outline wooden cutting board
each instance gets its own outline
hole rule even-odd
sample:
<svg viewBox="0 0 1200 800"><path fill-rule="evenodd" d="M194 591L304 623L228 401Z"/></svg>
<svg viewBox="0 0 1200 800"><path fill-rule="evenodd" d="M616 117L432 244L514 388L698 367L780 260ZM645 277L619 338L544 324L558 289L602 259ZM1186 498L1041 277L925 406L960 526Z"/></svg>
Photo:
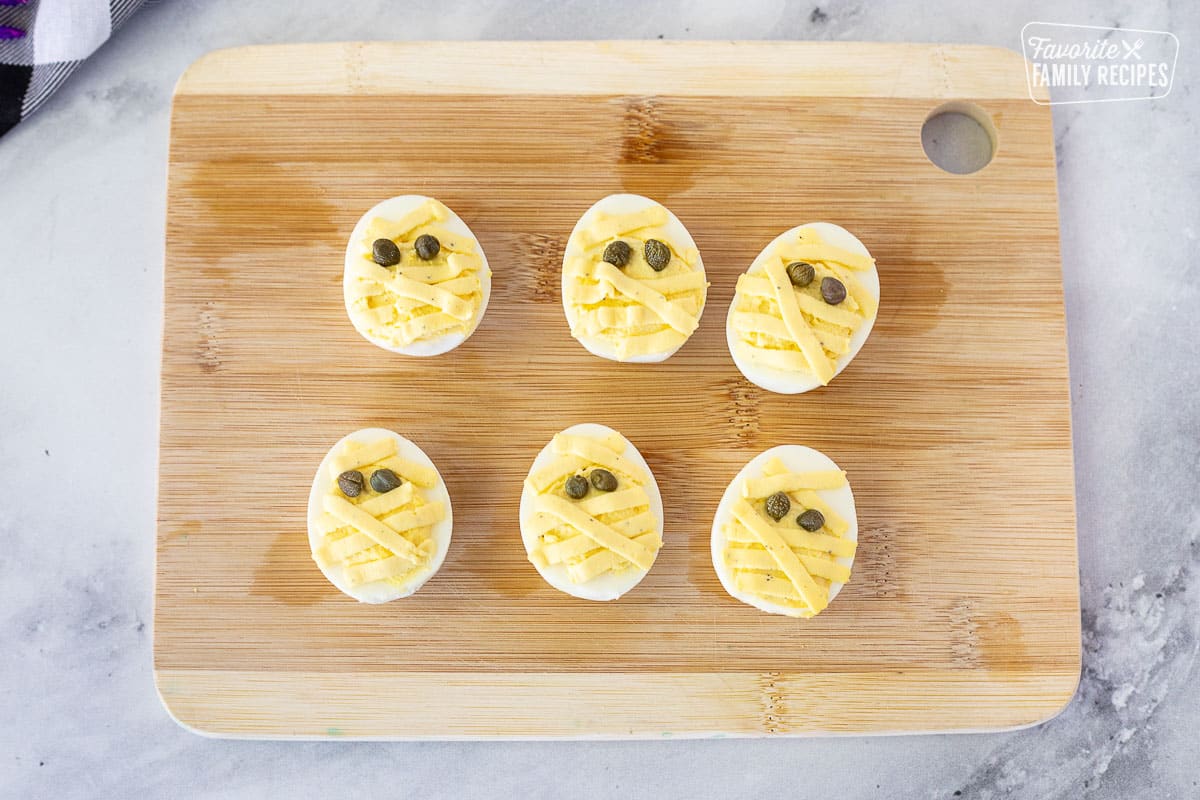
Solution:
<svg viewBox="0 0 1200 800"><path fill-rule="evenodd" d="M1081 663L1069 399L1050 110L1028 99L1021 57L997 48L845 43L444 43L291 45L222 51L203 58L179 81L172 113L166 258L154 667L163 701L178 721L202 733L258 737L635 737L971 730L1027 725L1053 715L1073 694ZM441 468L454 502L455 530L447 564L415 597L376 608L357 604L329 586L308 555L304 502L318 461L342 434L370 425L395 429L421 445ZM620 602L586 603L549 589L526 560L516 522L521 482L535 454L557 430L587 420L618 428L644 452L664 492L667 542L649 576ZM716 504L729 479L755 453L784 442L822 449L848 471L861 519L854 577L827 612L808 622L763 614L726 596L710 564L709 535ZM769 394L744 381L729 358L722 326L737 276L778 231L822 219L853 230L878 258L883 300L874 332L856 361L829 387L796 397ZM675 357L660 365L617 364L591 357L569 335L558 292L563 243L580 213L603 194L642 192L670 206L695 235L712 283L701 328ZM440 197L474 228L495 272L491 306L475 337L448 355L426 360L394 356L363 341L346 318L340 285L345 242L359 215L378 200L407 192ZM921 123L946 101L971 102L994 123L998 146L992 163L973 175L946 174L924 156Z"/></svg>

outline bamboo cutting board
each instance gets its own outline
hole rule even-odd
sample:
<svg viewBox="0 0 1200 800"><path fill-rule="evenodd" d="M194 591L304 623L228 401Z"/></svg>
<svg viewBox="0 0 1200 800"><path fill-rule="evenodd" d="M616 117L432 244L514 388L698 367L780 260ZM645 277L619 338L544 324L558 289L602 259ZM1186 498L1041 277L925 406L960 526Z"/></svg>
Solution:
<svg viewBox="0 0 1200 800"><path fill-rule="evenodd" d="M154 665L162 700L180 722L203 733L259 737L635 737L968 730L1020 726L1050 717L1073 695L1081 663L1068 385L1050 110L1029 101L1020 56L994 48L842 43L475 43L291 45L222 51L203 58L179 82L172 114L166 259ZM765 615L726 596L710 564L709 533L718 498L736 470L758 451L789 441L819 447L848 471L861 520L854 577L826 612L809 622ZM304 507L313 472L327 449L347 431L370 426L393 428L420 444L440 467L454 503L455 533L446 566L415 597L379 607L360 606L331 587L309 558ZM557 430L587 420L618 428L645 454L664 492L667 543L644 583L616 603L585 603L548 588L525 558L516 521L521 482L534 456ZM854 363L828 387L794 398L765 393L741 378L725 348L724 319L737 276L780 230L822 219L853 230L877 256L883 297L875 331ZM616 364L591 357L569 335L558 292L563 243L580 213L603 194L646 193L671 207L696 237L712 284L700 329L677 355L661 365ZM363 341L346 318L340 285L345 242L359 215L379 199L407 192L438 196L477 233L495 274L491 305L477 334L455 352L428 361L394 356ZM992 163L972 176L943 173L924 156L921 123L945 101L973 102L994 124L998 146Z"/></svg>

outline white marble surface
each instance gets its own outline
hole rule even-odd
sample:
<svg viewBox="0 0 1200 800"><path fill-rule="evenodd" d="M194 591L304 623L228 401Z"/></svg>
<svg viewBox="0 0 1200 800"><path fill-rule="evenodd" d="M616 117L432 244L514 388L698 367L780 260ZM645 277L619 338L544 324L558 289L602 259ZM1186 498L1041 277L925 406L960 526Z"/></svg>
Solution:
<svg viewBox="0 0 1200 800"><path fill-rule="evenodd" d="M293 797L386 791L389 796L791 797L817 797L1199 797L1200 693L1195 692L1200 625L1200 296L1196 73L1200 6L1181 2L952 3L934 10L933 4L836 2L816 7L763 0L660 4L636 13L587 2L335 3L304 0L288 11L228 0L155 4L141 11L37 116L0 140L0 419L0 753L0 795L15 797ZM1076 448L1085 670L1077 698L1060 717L1038 728L1007 734L806 740L539 744L535 743L305 744L206 740L177 728L158 704L150 668L157 387L167 124L172 84L190 61L208 50L242 43L345 39L474 38L800 38L976 42L1017 47L1020 26L1032 19L1173 30L1183 42L1175 91L1164 100L1055 110Z"/></svg>

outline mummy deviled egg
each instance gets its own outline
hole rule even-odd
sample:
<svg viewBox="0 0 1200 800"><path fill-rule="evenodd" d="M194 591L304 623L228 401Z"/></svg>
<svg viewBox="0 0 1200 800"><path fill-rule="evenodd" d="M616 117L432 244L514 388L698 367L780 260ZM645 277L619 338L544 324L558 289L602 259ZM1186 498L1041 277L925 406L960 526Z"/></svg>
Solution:
<svg viewBox="0 0 1200 800"><path fill-rule="evenodd" d="M541 576L554 588L581 599L601 601L615 600L637 585L651 568L662 545L663 525L662 499L654 477L638 449L618 432L599 424L579 424L561 432L536 456L524 484L520 504L520 527L525 550Z"/></svg>
<svg viewBox="0 0 1200 800"><path fill-rule="evenodd" d="M452 533L452 505L441 475L426 454L409 440L387 429L371 428L353 432L336 443L323 459L313 481L308 504L308 536L313 559L330 582L348 596L365 603L382 603L411 595L438 571L446 556Z"/></svg>
<svg viewBox="0 0 1200 800"><path fill-rule="evenodd" d="M364 214L354 229L346 251L343 287L345 306L355 328L367 340L388 351L411 356L438 356L462 344L477 328L487 308L491 289L491 275L486 257L472 231L459 216L437 200L419 195L402 195L381 202Z"/></svg>
<svg viewBox="0 0 1200 800"><path fill-rule="evenodd" d="M711 543L713 564L723 586L731 596L763 611L797 617L811 617L823 611L849 579L857 544L857 519L853 496L843 471L820 451L797 445L786 445L769 449L751 460L735 477L722 496L714 520Z"/></svg>
<svg viewBox="0 0 1200 800"><path fill-rule="evenodd" d="M562 272L562 303L572 334L590 353L610 360L630 362L660 362L675 353L697 328L705 304L707 285L703 263L692 236L676 216L658 202L636 194L614 194L601 199L583 214L567 241Z"/></svg>
<svg viewBox="0 0 1200 800"><path fill-rule="evenodd" d="M851 233L836 225L820 222L795 227L774 239L739 278L726 323L727 343L736 365L749 381L769 391L785 394L805 392L827 384L848 365L862 347L876 320L880 291L875 262L865 246Z"/></svg>

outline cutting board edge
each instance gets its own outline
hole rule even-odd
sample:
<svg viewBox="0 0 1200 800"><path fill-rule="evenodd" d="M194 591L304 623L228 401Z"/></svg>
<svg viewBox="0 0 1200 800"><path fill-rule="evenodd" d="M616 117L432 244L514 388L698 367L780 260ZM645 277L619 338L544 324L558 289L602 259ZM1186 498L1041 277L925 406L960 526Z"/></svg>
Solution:
<svg viewBox="0 0 1200 800"><path fill-rule="evenodd" d="M599 673L380 673L354 676L358 691L348 705L345 694L335 695L328 687L343 678L336 673L222 670L154 669L154 681L162 706L178 725L200 735L218 738L428 740L503 740L725 738L1001 732L1035 726L1053 719L1067 707L1077 691L1081 672L1079 662L1073 667L1044 672L944 670L814 675L750 672L621 674ZM845 713L840 725L812 725L817 711L826 719ZM978 726L980 707L986 705L996 725ZM441 696L419 697L413 689L436 686ZM409 705L413 696L426 703L422 709ZM407 726L416 729L409 733L395 733ZM216 702L223 696L239 703Z"/></svg>
<svg viewBox="0 0 1200 800"><path fill-rule="evenodd" d="M528 58L529 43L516 41L473 42L470 49L455 41L361 42L247 45L211 51L190 64L177 81L173 95L310 94L640 94L690 96L839 96L950 99L1031 99L1027 60L1016 49L993 45L876 42L764 41L599 40L538 42L541 59ZM435 64L453 67L454 81L437 72ZM670 52L673 68L664 69L662 52ZM1038 102L1050 100L1044 89L1038 89ZM263 68L263 63L287 65L286 69ZM643 63L654 63L655 70L639 71Z"/></svg>

